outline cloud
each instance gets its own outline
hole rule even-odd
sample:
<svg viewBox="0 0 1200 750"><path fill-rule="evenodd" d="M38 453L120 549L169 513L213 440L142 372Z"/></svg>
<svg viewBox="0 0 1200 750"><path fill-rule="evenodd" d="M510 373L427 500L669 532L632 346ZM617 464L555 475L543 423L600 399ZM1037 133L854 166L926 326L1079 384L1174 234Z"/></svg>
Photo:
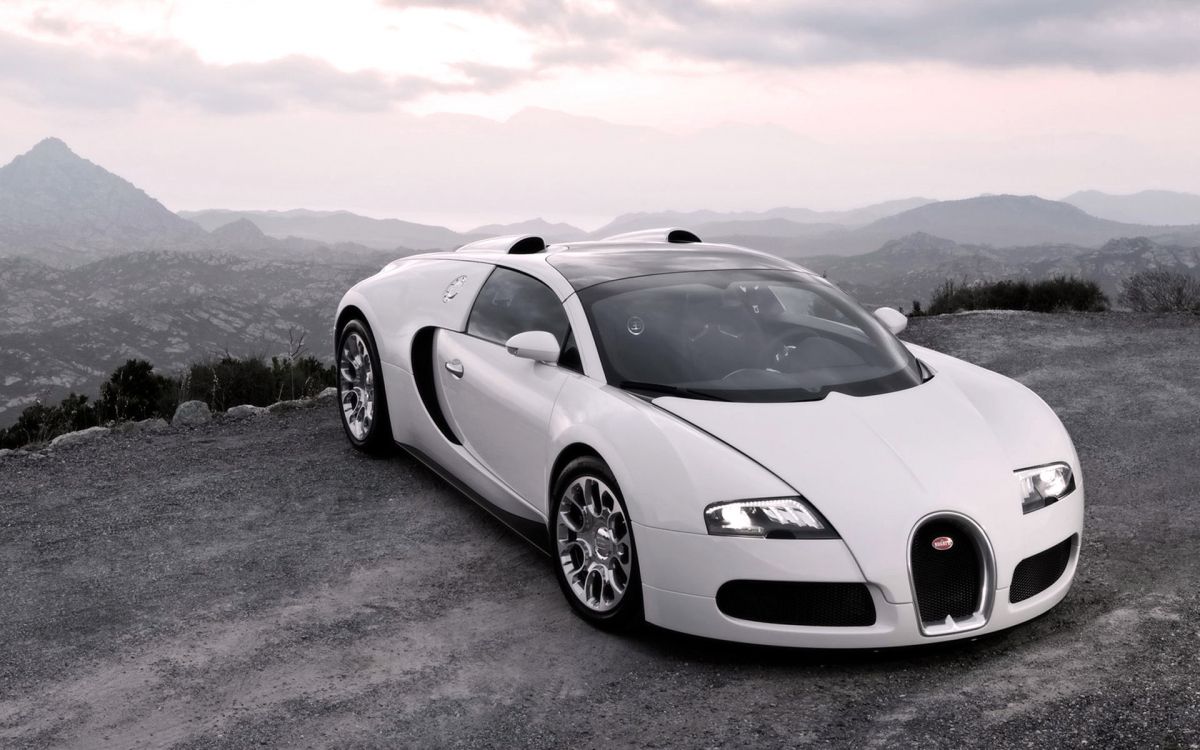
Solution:
<svg viewBox="0 0 1200 750"><path fill-rule="evenodd" d="M656 51L706 62L736 62L767 66L808 66L871 62L944 62L969 67L1059 66L1098 71L1200 67L1200 4L1187 0L889 0L871 3L853 3L834 0L714 2L710 0L617 0L607 6L564 0L459 0L431 3L420 0L389 0L394 7L448 7L492 15L581 48L589 44L608 48L618 43L628 51Z"/></svg>
<svg viewBox="0 0 1200 750"><path fill-rule="evenodd" d="M0 32L0 89L16 98L35 103L88 108L124 108L149 100L175 102L218 113L241 113L275 110L293 104L359 111L378 111L434 93L465 91L493 91L513 84L522 77L516 71L489 65L462 64L454 67L459 76L445 81L413 76L389 76L373 71L345 72L317 58L290 56L264 62L217 65L205 63L192 51L172 42L127 42L125 51L100 53L81 46L39 41Z"/></svg>

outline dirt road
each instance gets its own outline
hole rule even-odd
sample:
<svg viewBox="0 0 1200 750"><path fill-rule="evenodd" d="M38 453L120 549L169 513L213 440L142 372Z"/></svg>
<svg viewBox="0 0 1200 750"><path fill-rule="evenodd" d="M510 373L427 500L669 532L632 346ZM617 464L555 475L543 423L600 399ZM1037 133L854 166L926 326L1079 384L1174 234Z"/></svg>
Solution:
<svg viewBox="0 0 1200 750"><path fill-rule="evenodd" d="M1030 625L969 643L880 653L805 652L733 646L653 630L620 638L593 630L569 613L543 557L408 457L372 461L347 448L331 405L165 434L115 435L47 455L0 459L0 747L461 747L532 748L894 746L1081 747L1200 747L1200 316L973 314L914 321L907 338L999 370L1030 385L1058 410L1075 439L1085 471L1089 503L1080 575L1065 603Z"/></svg>

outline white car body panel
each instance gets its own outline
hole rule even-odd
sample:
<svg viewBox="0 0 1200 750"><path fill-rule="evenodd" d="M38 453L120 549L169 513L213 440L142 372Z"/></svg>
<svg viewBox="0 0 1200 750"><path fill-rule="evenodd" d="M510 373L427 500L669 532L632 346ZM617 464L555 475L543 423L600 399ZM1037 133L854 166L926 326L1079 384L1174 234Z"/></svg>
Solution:
<svg viewBox="0 0 1200 750"><path fill-rule="evenodd" d="M1014 380L919 346L908 348L936 374L922 385L863 398L832 392L819 401L788 403L736 403L672 397L644 398L609 385L583 306L571 282L547 260L562 247L531 255L507 255L482 246L459 253L436 253L400 260L351 288L338 307L338 318L362 316L376 338L394 439L533 542L545 544L555 467L582 447L604 460L622 490L633 526L647 620L667 628L703 636L763 644L818 647L900 646L979 635L1006 628L1045 612L1066 595L1077 565L1084 506L1083 474L1070 439L1050 407ZM983 626L930 637L920 625L908 563L912 531L926 516L959 513L981 529L993 558L992 600ZM503 346L465 333L473 302L496 264L520 271L546 284L562 303L579 349L583 373L510 355ZM808 627L736 619L723 614L715 601L719 587L732 580L865 583L876 609L876 624L863 627ZM709 503L798 495L810 502L838 531L838 539L769 539L709 536L702 513ZM1023 602L1010 605L1007 593L1018 562L1074 537L1067 571L1054 584ZM1060 461L1070 465L1077 488L1053 505L1024 514L1015 470ZM432 362L414 361L417 333L432 336ZM463 377L455 377L444 366L449 361L462 365Z"/></svg>

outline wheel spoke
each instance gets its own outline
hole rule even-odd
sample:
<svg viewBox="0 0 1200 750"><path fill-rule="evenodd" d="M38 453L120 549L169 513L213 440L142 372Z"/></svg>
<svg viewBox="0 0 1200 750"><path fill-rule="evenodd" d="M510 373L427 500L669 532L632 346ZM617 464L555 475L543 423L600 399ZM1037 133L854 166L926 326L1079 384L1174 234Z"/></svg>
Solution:
<svg viewBox="0 0 1200 750"><path fill-rule="evenodd" d="M555 537L560 565L571 592L588 609L597 613L608 612L619 605L627 591L632 574L633 550L628 522L620 499L606 481L593 475L584 475L571 482L560 497L555 522Z"/></svg>
<svg viewBox="0 0 1200 750"><path fill-rule="evenodd" d="M370 434L374 419L375 386L373 369L369 348L364 338L357 332L351 332L347 336L340 353L337 371L338 371L343 415L348 431L357 440L363 440Z"/></svg>

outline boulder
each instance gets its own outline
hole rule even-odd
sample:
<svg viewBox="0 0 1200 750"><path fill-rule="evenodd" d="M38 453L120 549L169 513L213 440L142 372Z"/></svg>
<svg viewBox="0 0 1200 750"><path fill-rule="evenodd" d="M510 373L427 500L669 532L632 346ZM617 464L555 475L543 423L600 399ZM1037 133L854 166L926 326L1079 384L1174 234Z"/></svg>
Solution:
<svg viewBox="0 0 1200 750"><path fill-rule="evenodd" d="M266 408L272 413L278 413L308 407L312 403L302 399L290 400L277 402Z"/></svg>
<svg viewBox="0 0 1200 750"><path fill-rule="evenodd" d="M336 387L327 387L316 395L315 400L319 403L328 403L336 400L337 398L338 391Z"/></svg>
<svg viewBox="0 0 1200 750"><path fill-rule="evenodd" d="M78 431L67 433L54 438L48 446L52 449L56 449L70 446L92 441L110 432L109 428L97 426Z"/></svg>
<svg viewBox="0 0 1200 750"><path fill-rule="evenodd" d="M233 419L240 419L262 415L267 413L267 408L248 404L243 404L231 408L225 411L225 417Z"/></svg>
<svg viewBox="0 0 1200 750"><path fill-rule="evenodd" d="M181 403L177 408L171 422L172 426L181 427L192 427L202 425L211 421L211 412L206 403L202 401L194 400Z"/></svg>
<svg viewBox="0 0 1200 750"><path fill-rule="evenodd" d="M170 429L170 425L163 418L152 418L146 420L123 422L116 424L112 429L117 432L124 433L159 432L165 431Z"/></svg>

